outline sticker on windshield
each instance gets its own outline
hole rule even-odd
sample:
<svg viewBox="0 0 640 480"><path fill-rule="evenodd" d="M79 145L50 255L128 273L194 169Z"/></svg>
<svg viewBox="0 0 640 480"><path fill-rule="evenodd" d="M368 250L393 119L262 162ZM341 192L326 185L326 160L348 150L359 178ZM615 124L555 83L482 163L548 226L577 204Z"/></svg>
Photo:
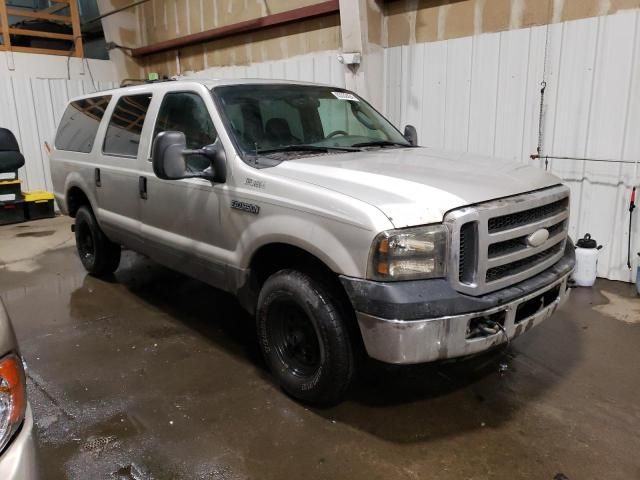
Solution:
<svg viewBox="0 0 640 480"><path fill-rule="evenodd" d="M358 102L359 101L357 97L350 93L344 92L331 92L335 97L341 100L352 101Z"/></svg>

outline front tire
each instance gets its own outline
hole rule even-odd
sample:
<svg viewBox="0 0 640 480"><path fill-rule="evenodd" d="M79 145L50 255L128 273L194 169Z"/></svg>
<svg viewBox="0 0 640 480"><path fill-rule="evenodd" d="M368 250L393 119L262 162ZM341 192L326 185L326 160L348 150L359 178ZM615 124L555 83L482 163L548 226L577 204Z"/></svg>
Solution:
<svg viewBox="0 0 640 480"><path fill-rule="evenodd" d="M75 234L77 251L83 265L90 274L97 276L103 276L111 274L117 270L120 262L121 250L120 246L110 241L102 231L99 226L90 208L86 206L81 206L77 212L75 219Z"/></svg>
<svg viewBox="0 0 640 480"><path fill-rule="evenodd" d="M259 343L267 365L283 389L291 396L306 403L326 406L336 404L342 400L351 382L354 372L354 354L348 330L346 315L339 301L325 285L306 274L295 270L281 270L267 279L259 295L257 317L257 326Z"/></svg>

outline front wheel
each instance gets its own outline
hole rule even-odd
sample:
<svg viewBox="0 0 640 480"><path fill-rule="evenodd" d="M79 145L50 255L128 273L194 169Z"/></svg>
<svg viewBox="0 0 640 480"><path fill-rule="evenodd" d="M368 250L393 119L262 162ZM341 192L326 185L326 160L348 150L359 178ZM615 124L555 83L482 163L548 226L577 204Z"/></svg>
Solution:
<svg viewBox="0 0 640 480"><path fill-rule="evenodd" d="M282 387L289 395L306 403L321 405L332 405L342 400L351 382L354 371L354 355L344 313L339 302L324 285L305 273L292 270L282 270L268 278L259 295L257 321L259 343L267 365Z"/></svg>
<svg viewBox="0 0 640 480"><path fill-rule="evenodd" d="M110 241L102 231L99 226L91 210L86 206L81 206L78 211L75 218L75 234L77 251L83 265L90 274L97 276L103 276L113 273L118 267L120 262L121 250L120 246Z"/></svg>

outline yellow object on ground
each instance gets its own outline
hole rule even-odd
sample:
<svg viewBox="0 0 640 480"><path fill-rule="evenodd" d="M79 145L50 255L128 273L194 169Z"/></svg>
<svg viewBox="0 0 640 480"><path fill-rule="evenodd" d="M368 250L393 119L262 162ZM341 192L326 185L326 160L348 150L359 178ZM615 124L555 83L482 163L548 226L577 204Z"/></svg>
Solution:
<svg viewBox="0 0 640 480"><path fill-rule="evenodd" d="M23 192L23 196L26 218L29 220L33 220L45 218L50 218L55 216L54 205L54 197L53 193L45 191L28 191Z"/></svg>
<svg viewBox="0 0 640 480"><path fill-rule="evenodd" d="M29 202L34 202L39 203L55 199L53 193L46 191L25 191L23 193L24 201Z"/></svg>

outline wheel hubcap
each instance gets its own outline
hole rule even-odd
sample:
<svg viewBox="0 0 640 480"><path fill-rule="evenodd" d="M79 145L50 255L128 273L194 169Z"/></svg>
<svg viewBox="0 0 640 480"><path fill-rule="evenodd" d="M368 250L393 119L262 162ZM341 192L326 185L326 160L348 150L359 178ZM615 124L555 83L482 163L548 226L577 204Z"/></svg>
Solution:
<svg viewBox="0 0 640 480"><path fill-rule="evenodd" d="M92 235L90 229L86 225L81 223L80 225L76 225L77 231L77 246L81 259L88 261L92 261L95 255L95 247Z"/></svg>
<svg viewBox="0 0 640 480"><path fill-rule="evenodd" d="M270 340L282 362L295 374L301 376L309 376L315 373L321 364L321 351L316 331L310 318L298 305L290 301L281 301L271 307L268 320Z"/></svg>

